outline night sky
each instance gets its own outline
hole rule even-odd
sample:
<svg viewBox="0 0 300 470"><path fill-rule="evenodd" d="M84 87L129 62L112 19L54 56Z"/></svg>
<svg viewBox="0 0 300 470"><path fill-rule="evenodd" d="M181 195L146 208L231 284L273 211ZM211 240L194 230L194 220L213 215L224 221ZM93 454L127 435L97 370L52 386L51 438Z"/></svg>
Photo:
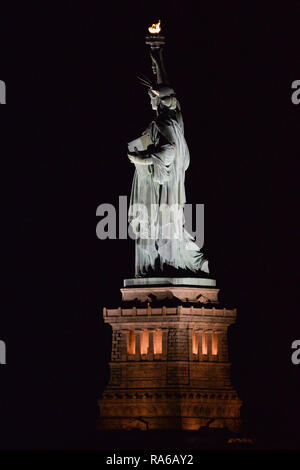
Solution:
<svg viewBox="0 0 300 470"><path fill-rule="evenodd" d="M214 271L222 302L238 308L238 319L230 334L233 382L244 402L243 415L248 431L262 441L279 448L299 446L299 421L300 367L291 363L291 343L300 337L298 294L299 288L299 249L296 241L299 215L298 196L299 120L300 107L291 103L291 82L300 78L299 39L300 3L295 1L273 5L260 2L224 2L223 6L179 1L107 3L88 1L6 3L1 19L1 79L7 83L7 106L1 114L2 168L3 293L0 338L7 343L7 366L1 366L1 446L13 448L67 447L83 448L92 446L97 409L96 400L107 381L106 342L101 317L102 307L119 307L123 278L134 277L134 242L130 240L97 240L95 232L97 222L96 209L102 203L118 204L119 195L130 195L133 168L126 156L126 144L142 132L153 117L148 95L135 76L142 74L151 76L151 65L144 39L148 26L160 18L166 38L165 59L168 74L180 100L191 161L186 177L187 203L205 203L205 248Z"/></svg>

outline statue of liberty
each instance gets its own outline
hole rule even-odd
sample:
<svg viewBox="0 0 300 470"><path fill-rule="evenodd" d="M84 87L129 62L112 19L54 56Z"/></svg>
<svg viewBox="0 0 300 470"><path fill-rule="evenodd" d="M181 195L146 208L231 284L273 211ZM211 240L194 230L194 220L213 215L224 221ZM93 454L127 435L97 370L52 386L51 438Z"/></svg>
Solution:
<svg viewBox="0 0 300 470"><path fill-rule="evenodd" d="M168 80L163 62L161 47L155 48L151 47L151 58L155 80L141 79L143 84L147 86L152 108L157 113L154 119L143 133L142 137L130 143L128 149L128 158L135 166L135 171L132 186L129 211L129 222L136 236L135 271L135 277L142 277L163 274L170 268L176 273L182 272L198 274L202 272L209 273L208 261L184 226L184 206L186 202L185 187L185 174L190 162L189 150L184 135L184 128L180 105L175 93Z"/></svg>

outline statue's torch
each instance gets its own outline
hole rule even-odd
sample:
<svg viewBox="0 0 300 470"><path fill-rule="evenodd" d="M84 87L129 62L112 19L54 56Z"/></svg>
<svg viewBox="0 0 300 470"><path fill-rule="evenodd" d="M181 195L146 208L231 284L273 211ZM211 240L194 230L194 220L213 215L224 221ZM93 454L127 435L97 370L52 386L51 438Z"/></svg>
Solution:
<svg viewBox="0 0 300 470"><path fill-rule="evenodd" d="M156 24L154 24L148 28L148 30L150 34L146 36L146 44L150 46L152 50L154 49L158 49L164 45L165 43L165 37L160 34L161 32L161 20Z"/></svg>
<svg viewBox="0 0 300 470"><path fill-rule="evenodd" d="M157 57L157 53L162 59L162 51L163 47L165 44L165 37L160 34L161 32L161 20L156 24L154 24L148 28L148 32L151 34L146 36L146 44L150 47L152 55ZM152 69L154 74L157 75L157 65L152 61Z"/></svg>

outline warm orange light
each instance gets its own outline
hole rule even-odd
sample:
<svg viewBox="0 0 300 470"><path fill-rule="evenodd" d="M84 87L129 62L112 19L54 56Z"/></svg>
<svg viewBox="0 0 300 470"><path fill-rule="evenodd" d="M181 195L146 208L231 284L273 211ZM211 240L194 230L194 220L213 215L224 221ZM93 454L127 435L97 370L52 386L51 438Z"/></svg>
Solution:
<svg viewBox="0 0 300 470"><path fill-rule="evenodd" d="M213 332L212 337L212 355L217 355L218 353L218 337L216 332Z"/></svg>
<svg viewBox="0 0 300 470"><path fill-rule="evenodd" d="M127 334L127 353L130 354L135 354L136 350L136 342L135 333L133 330L129 330Z"/></svg>
<svg viewBox="0 0 300 470"><path fill-rule="evenodd" d="M207 332L203 332L202 335L202 353L203 355L207 355L208 353L208 336Z"/></svg>
<svg viewBox="0 0 300 470"><path fill-rule="evenodd" d="M148 353L149 343L149 331L147 330L142 330L141 333L141 340L140 342L141 354L146 354Z"/></svg>
<svg viewBox="0 0 300 470"><path fill-rule="evenodd" d="M154 354L162 354L162 330L160 329L158 329L154 331L153 343L154 345Z"/></svg>
<svg viewBox="0 0 300 470"><path fill-rule="evenodd" d="M199 333L195 331L193 331L192 344L193 354L194 354L198 355L199 341Z"/></svg>
<svg viewBox="0 0 300 470"><path fill-rule="evenodd" d="M148 29L151 34L159 34L161 30L161 20L158 20L160 21L156 24L151 24L153 25L148 28Z"/></svg>

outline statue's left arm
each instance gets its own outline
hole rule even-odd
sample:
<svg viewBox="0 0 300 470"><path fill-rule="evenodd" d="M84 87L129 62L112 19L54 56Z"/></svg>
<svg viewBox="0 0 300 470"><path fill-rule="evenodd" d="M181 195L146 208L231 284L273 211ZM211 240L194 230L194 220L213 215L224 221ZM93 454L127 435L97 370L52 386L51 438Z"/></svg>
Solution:
<svg viewBox="0 0 300 470"><path fill-rule="evenodd" d="M142 165L151 165L155 162L153 162L153 158L151 156L147 157L141 157L129 154L128 157L132 163Z"/></svg>
<svg viewBox="0 0 300 470"><path fill-rule="evenodd" d="M132 163L144 165L154 165L160 163L161 165L168 166L174 161L175 155L176 150L174 145L170 143L166 142L161 145L153 147L153 149L149 151L150 150L144 151L137 151L128 153L128 157Z"/></svg>

